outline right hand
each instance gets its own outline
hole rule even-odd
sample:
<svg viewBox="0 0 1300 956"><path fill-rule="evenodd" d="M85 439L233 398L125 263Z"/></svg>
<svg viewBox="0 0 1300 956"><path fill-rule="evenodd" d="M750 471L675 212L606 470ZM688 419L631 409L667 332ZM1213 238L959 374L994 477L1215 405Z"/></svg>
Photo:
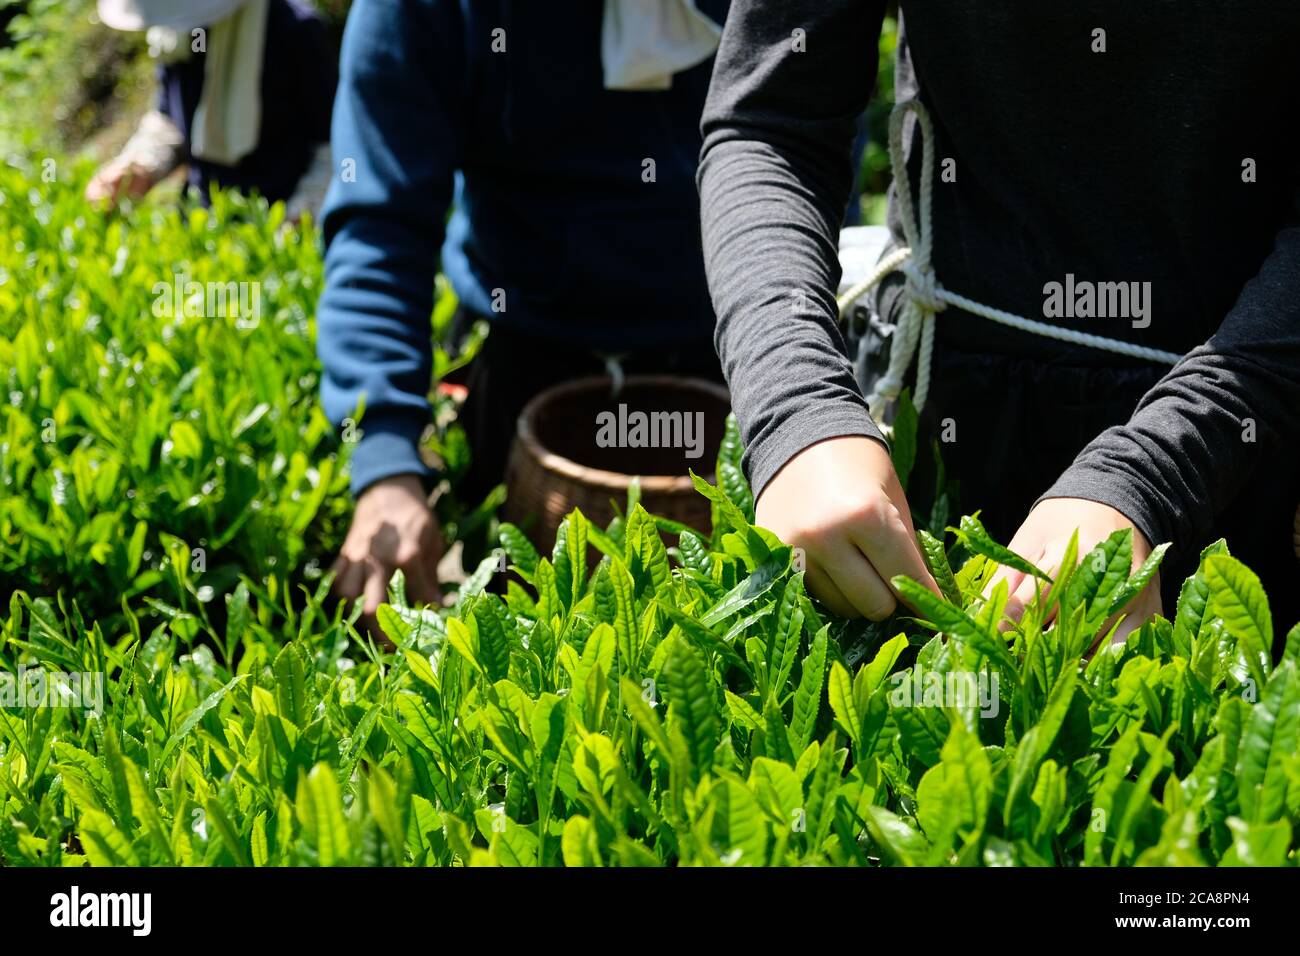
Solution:
<svg viewBox="0 0 1300 956"><path fill-rule="evenodd" d="M909 576L938 594L939 590L920 553L907 502L886 448L876 440L859 436L844 436L817 442L791 459L765 487L756 504L756 522L805 552L807 588L835 613L843 617L866 617L877 622L886 618L897 608L898 596L889 582L898 574Z"/></svg>
<svg viewBox="0 0 1300 956"><path fill-rule="evenodd" d="M413 603L439 604L442 592L435 572L443 551L443 540L420 479L414 475L400 475L381 480L367 488L358 498L352 524L333 569L336 574L333 591L344 600L363 599L363 623L375 633L375 618L379 605L386 600L388 582L399 567L404 572L407 598Z"/></svg>
<svg viewBox="0 0 1300 956"><path fill-rule="evenodd" d="M124 198L138 200L148 193L155 183L153 174L139 164L118 159L109 162L99 168L88 183L85 192L86 201L92 203L106 202L110 207L114 207Z"/></svg>

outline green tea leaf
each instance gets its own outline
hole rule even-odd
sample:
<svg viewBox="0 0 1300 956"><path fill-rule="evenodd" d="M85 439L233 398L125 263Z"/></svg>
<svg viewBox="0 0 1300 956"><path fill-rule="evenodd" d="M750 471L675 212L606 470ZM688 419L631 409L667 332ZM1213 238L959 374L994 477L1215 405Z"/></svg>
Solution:
<svg viewBox="0 0 1300 956"><path fill-rule="evenodd" d="M809 653L803 660L799 684L794 696L793 715L790 726L791 743L795 749L802 750L810 743L815 722L818 714L822 689L824 683L828 632L824 627L813 639Z"/></svg>
<svg viewBox="0 0 1300 956"><path fill-rule="evenodd" d="M1288 785L1287 762L1300 751L1300 675L1293 664L1288 661L1278 668L1267 682L1260 700L1251 710L1241 743L1237 768L1238 796L1243 818L1248 824L1267 824L1278 820L1284 812Z"/></svg>
<svg viewBox="0 0 1300 956"><path fill-rule="evenodd" d="M998 564L1020 571L1046 581L1050 581L1049 576L1029 562L993 540L985 530L976 516L964 516L960 522L960 527L947 529L954 532L970 552L987 558Z"/></svg>
<svg viewBox="0 0 1300 956"><path fill-rule="evenodd" d="M1226 627L1241 643L1252 678L1262 687L1267 678L1273 639L1272 618L1267 599L1257 576L1236 559L1226 555L1211 555L1204 562L1205 579L1209 587L1209 606L1211 613L1223 620Z"/></svg>
<svg viewBox="0 0 1300 956"><path fill-rule="evenodd" d="M706 664L688 643L681 639L674 639L662 673L663 684L668 699L670 722L680 730L686 742L697 778L711 767L721 727L707 676Z"/></svg>
<svg viewBox="0 0 1300 956"><path fill-rule="evenodd" d="M961 605L961 596L942 542L922 528L916 533L928 569L938 585L944 598L956 605Z"/></svg>
<svg viewBox="0 0 1300 956"><path fill-rule="evenodd" d="M303 834L308 843L316 852L319 865L328 867L346 863L351 853L351 841L342 808L342 798L333 770L326 764L321 763L313 767L300 781L295 809L297 818L303 828Z"/></svg>

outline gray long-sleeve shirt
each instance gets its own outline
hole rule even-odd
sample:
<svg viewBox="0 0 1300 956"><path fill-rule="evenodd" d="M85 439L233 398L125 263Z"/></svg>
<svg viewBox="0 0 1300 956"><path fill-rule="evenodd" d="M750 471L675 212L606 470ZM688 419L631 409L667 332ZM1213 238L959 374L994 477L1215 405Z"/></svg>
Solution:
<svg viewBox="0 0 1300 956"><path fill-rule="evenodd" d="M1049 319L1065 326L1185 355L1147 395L1126 425L1107 430L1088 445L1046 496L1090 498L1117 507L1152 541L1198 542L1259 461L1264 437L1300 444L1300 221L1296 203L1300 139L1300 6L1271 0L1172 0L1047 4L1039 0L903 0L907 50L900 49L896 97L919 96L934 120L937 160L954 159L955 182L934 181L934 266L941 284L983 303L1041 320L1048 282L1151 282L1149 325L1136 328L1132 317ZM717 317L716 341L747 447L747 464L756 492L796 453L822 439L843 435L879 436L856 386L836 322L837 231L850 184L849 145L876 73L877 41L885 6L881 0L735 0L726 26L703 121L705 138L700 172L706 264ZM951 308L937 319L937 348L1023 355L1076 364L1130 364L1134 361L1021 333ZM920 170L919 137L908 144L914 194Z"/></svg>

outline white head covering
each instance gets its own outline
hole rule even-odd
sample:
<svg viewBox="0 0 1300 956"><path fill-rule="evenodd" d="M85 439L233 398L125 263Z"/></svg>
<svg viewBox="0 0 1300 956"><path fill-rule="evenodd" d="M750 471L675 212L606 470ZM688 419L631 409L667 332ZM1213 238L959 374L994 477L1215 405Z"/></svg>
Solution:
<svg viewBox="0 0 1300 956"><path fill-rule="evenodd" d="M695 0L605 0L602 27L602 58L605 88L613 90L665 90L671 88L672 75L695 66L712 56L719 46L722 27L697 9Z"/></svg>
<svg viewBox="0 0 1300 956"><path fill-rule="evenodd" d="M180 31L188 31L198 27L211 25L233 13L246 0L98 0L97 6L99 17L104 24L114 29L124 31L141 31L153 27L162 27Z"/></svg>

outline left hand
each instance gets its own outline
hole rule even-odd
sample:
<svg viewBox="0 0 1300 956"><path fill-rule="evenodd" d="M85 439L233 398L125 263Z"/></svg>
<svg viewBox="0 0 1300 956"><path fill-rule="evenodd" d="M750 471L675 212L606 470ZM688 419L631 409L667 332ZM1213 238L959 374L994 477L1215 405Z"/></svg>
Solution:
<svg viewBox="0 0 1300 956"><path fill-rule="evenodd" d="M363 607L361 625L383 643L392 644L377 623L377 609L386 599L388 585L396 570L401 569L405 576L407 596L414 602L438 605L442 597L437 575L437 566L444 549L442 534L428 504L427 495L420 478L412 473L383 478L366 488L358 498L352 524L332 570L336 573L332 591L343 600L361 599Z"/></svg>
<svg viewBox="0 0 1300 956"><path fill-rule="evenodd" d="M1078 530L1078 555L1080 559L1115 531L1129 529L1133 532L1132 568L1136 570L1150 555L1153 546L1130 520L1113 507L1084 499L1057 498L1043 500L1030 513L1009 544L1010 549L1055 578L1072 535ZM1003 566L998 570L984 593L989 594L999 581L1006 580L1009 594L1005 615L1016 622L1043 585L1033 577ZM1131 632L1162 611L1158 572L1125 610L1126 616L1115 633L1114 642L1123 642Z"/></svg>
<svg viewBox="0 0 1300 956"><path fill-rule="evenodd" d="M152 189L156 181L154 173L138 163L125 160L120 157L105 164L96 171L86 186L84 197L87 202L93 204L105 203L108 208L115 208L123 198L139 200Z"/></svg>

